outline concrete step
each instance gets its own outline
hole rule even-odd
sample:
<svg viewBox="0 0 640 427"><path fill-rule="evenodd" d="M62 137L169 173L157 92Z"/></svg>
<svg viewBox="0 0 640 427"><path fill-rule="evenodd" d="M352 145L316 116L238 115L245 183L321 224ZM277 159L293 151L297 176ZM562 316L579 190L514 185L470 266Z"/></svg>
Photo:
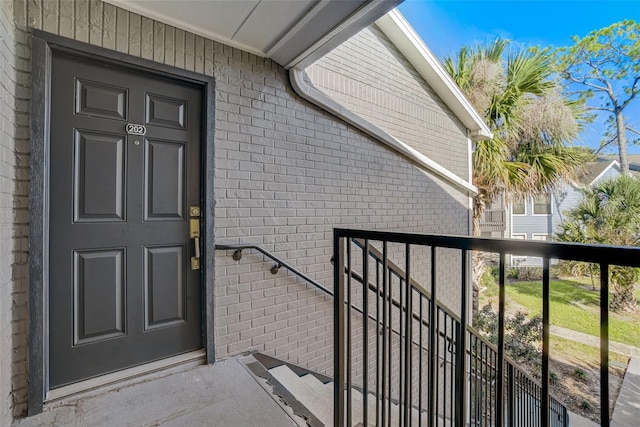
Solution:
<svg viewBox="0 0 640 427"><path fill-rule="evenodd" d="M325 393L319 393L300 377L285 365L282 365L269 370L270 374L298 400L303 405L317 417L325 426L329 426L333 424L333 402L330 396Z"/></svg>
<svg viewBox="0 0 640 427"><path fill-rule="evenodd" d="M333 425L333 398L334 388L332 382L324 383L313 375L309 374L299 376L285 365L281 365L268 370L292 395L324 424L328 426ZM352 426L363 426L363 394L355 388L352 391ZM375 394L369 393L367 398L368 426L375 426L376 403L381 404L382 402L376 402ZM400 409L397 404L391 403L391 425L400 425ZM418 425L420 414L417 409L412 408L411 415L413 425ZM423 425L428 422L427 416L423 413ZM384 404L389 404L385 399Z"/></svg>

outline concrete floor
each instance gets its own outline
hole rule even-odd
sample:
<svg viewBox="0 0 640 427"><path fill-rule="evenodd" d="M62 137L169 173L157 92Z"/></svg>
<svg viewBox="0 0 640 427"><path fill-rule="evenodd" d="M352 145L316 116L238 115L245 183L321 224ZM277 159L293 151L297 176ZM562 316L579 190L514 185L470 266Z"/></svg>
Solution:
<svg viewBox="0 0 640 427"><path fill-rule="evenodd" d="M214 365L191 365L176 367L59 400L46 405L44 413L14 422L13 427L60 426L170 426L271 427L306 426L304 420L297 416L274 395L266 381L251 374L244 364L256 361L251 355L221 360ZM612 426L633 426L640 417L640 360L632 357L612 418ZM593 422L576 414L570 413L570 427L596 426Z"/></svg>
<svg viewBox="0 0 640 427"><path fill-rule="evenodd" d="M17 427L54 426L206 426L281 427L305 425L302 419L292 414L291 410L275 400L264 381L251 375L242 363L247 358L230 358L209 366L205 365L170 369L113 386L67 398L46 406L44 412L36 416L20 420L13 424Z"/></svg>
<svg viewBox="0 0 640 427"><path fill-rule="evenodd" d="M640 358L632 357L629 362L616 404L613 413L611 423L611 427L636 426L640 425Z"/></svg>
<svg viewBox="0 0 640 427"><path fill-rule="evenodd" d="M589 419L582 416L573 412L569 412L569 427L598 427L598 424Z"/></svg>

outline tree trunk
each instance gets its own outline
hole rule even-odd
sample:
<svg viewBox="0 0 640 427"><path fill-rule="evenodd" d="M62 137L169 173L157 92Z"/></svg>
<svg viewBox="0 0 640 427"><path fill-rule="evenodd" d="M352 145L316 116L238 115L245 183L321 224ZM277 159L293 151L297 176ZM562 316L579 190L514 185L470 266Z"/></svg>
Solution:
<svg viewBox="0 0 640 427"><path fill-rule="evenodd" d="M479 302L480 280L486 269L486 266L484 262L484 255L482 252L474 251L472 255L472 312L475 316L479 309ZM478 194L474 199L473 203L472 232L473 237L479 237L481 234L481 229L480 225L482 216L486 207L486 203L482 194Z"/></svg>
<svg viewBox="0 0 640 427"><path fill-rule="evenodd" d="M630 175L629 166L627 155L627 143L625 126L624 117L621 109L616 109L615 115L616 123L616 128L618 144L621 173L624 175Z"/></svg>
<svg viewBox="0 0 640 427"><path fill-rule="evenodd" d="M609 310L617 312L634 312L637 308L637 301L635 297L635 289L633 285L620 285L614 282L612 285L609 306Z"/></svg>

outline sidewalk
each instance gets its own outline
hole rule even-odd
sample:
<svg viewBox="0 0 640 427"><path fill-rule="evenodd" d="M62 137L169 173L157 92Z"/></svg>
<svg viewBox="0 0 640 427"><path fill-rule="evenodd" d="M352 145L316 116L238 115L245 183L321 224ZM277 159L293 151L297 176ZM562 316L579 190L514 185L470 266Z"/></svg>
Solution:
<svg viewBox="0 0 640 427"><path fill-rule="evenodd" d="M593 421L578 414L569 411L569 427L598 427L598 424Z"/></svg>
<svg viewBox="0 0 640 427"><path fill-rule="evenodd" d="M591 346L599 348L600 344L600 338L596 336L591 335L575 331L566 328L550 325L550 334L563 338L579 342ZM627 356L632 357L640 358L640 348L635 347L625 344L616 342L609 340L609 350L616 353Z"/></svg>
<svg viewBox="0 0 640 427"><path fill-rule="evenodd" d="M612 416L611 427L622 427L638 425L640 418L640 359L632 357L629 363Z"/></svg>

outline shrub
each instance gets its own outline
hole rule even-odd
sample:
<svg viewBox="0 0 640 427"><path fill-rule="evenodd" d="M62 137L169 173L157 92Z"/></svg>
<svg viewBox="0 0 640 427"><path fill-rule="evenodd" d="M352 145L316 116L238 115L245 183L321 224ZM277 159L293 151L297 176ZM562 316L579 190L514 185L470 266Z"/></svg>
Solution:
<svg viewBox="0 0 640 427"><path fill-rule="evenodd" d="M506 275L508 279L512 280L533 281L538 280L542 280L543 272L542 267L514 267L507 270Z"/></svg>
<svg viewBox="0 0 640 427"><path fill-rule="evenodd" d="M542 280L543 275L543 271L542 267L521 267L520 276L520 280L529 281Z"/></svg>
<svg viewBox="0 0 640 427"><path fill-rule="evenodd" d="M492 266L490 270L490 273L493 278L497 281L498 281L499 277L499 266Z"/></svg>
<svg viewBox="0 0 640 427"><path fill-rule="evenodd" d="M586 380L587 376L585 372L585 371L580 368L576 368L574 371L574 376L578 379L582 380Z"/></svg>
<svg viewBox="0 0 640 427"><path fill-rule="evenodd" d="M528 319L524 312L519 312L513 317L505 318L505 352L518 363L539 364L541 359L541 353L540 344L542 337L542 317L538 315ZM494 312L490 306L486 305L474 315L474 326L487 337L490 342L497 346L498 336L498 314Z"/></svg>

